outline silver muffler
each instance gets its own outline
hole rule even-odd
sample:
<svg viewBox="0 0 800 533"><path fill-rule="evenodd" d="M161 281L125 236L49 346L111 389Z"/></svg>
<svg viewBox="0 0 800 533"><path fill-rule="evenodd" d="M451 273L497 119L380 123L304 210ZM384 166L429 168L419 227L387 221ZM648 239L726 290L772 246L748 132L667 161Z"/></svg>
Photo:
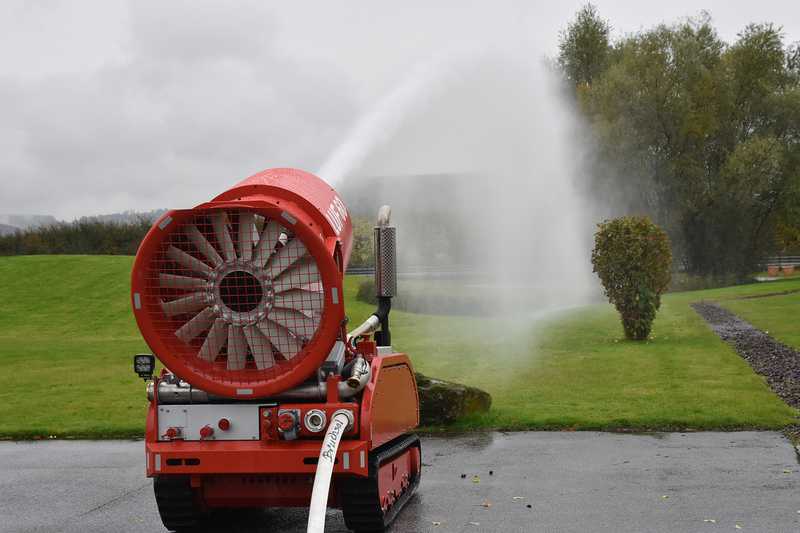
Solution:
<svg viewBox="0 0 800 533"><path fill-rule="evenodd" d="M387 204L379 209L377 224L374 230L375 272L376 297L394 297L397 293L397 262L396 227L390 226L391 208Z"/></svg>

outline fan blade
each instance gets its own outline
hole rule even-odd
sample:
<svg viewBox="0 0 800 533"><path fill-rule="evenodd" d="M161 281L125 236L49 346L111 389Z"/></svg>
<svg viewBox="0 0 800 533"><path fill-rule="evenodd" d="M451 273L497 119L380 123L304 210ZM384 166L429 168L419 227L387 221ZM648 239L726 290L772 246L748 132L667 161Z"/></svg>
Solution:
<svg viewBox="0 0 800 533"><path fill-rule="evenodd" d="M274 297L274 307L292 309L300 311L321 311L324 303L323 294L319 292L315 292L298 289L294 289L283 293Z"/></svg>
<svg viewBox="0 0 800 533"><path fill-rule="evenodd" d="M227 363L227 370L240 370L244 368L246 363L247 349L247 342L242 327L240 326L228 325Z"/></svg>
<svg viewBox="0 0 800 533"><path fill-rule="evenodd" d="M310 339L317 330L318 322L308 317L303 313L290 309L281 309L273 308L268 315L268 319L284 327L297 337Z"/></svg>
<svg viewBox="0 0 800 533"><path fill-rule="evenodd" d="M295 237L285 246L279 250L276 254L271 257L267 266L268 274L270 278L274 279L294 264L308 255L308 251L299 238Z"/></svg>
<svg viewBox="0 0 800 533"><path fill-rule="evenodd" d="M276 294L297 288L307 288L308 285L319 282L321 278L317 266L313 261L311 262L304 261L285 271L274 280L273 285L273 289Z"/></svg>
<svg viewBox="0 0 800 533"><path fill-rule="evenodd" d="M270 368L276 364L272 350L272 345L267 337L261 331L257 326L247 326L243 328L244 334L249 345L256 365L258 369Z"/></svg>
<svg viewBox="0 0 800 533"><path fill-rule="evenodd" d="M261 230L258 229L263 228L266 222L266 218L258 214L254 214L254 222L251 247L255 248L258 244L260 237Z"/></svg>
<svg viewBox="0 0 800 533"><path fill-rule="evenodd" d="M200 260L179 249L173 245L168 248L166 256L170 259L178 263L190 271L201 273L207 276L212 273L212 268Z"/></svg>
<svg viewBox="0 0 800 533"><path fill-rule="evenodd" d="M201 253L216 267L223 263L223 259L222 258L213 246L199 230L195 225L190 225L187 230L187 235L198 251Z"/></svg>
<svg viewBox="0 0 800 533"><path fill-rule="evenodd" d="M251 212L242 212L239 216L238 236L239 250L239 258L245 261L250 261L252 257L252 248L253 234L255 231L254 219L255 221L255 214Z"/></svg>
<svg viewBox="0 0 800 533"><path fill-rule="evenodd" d="M294 337L290 333L288 329L279 324L266 318L257 324L262 333L267 336L275 347L287 360L293 358L302 348L301 343Z"/></svg>
<svg viewBox="0 0 800 533"><path fill-rule="evenodd" d="M205 292L198 292L168 302L164 301L161 302L161 306L164 313L170 317L177 315L188 313L199 310L209 305L208 297Z"/></svg>
<svg viewBox="0 0 800 533"><path fill-rule="evenodd" d="M273 253L278 241L282 228L280 224L270 219L265 225L254 253L254 262L260 266L264 266Z"/></svg>
<svg viewBox="0 0 800 533"><path fill-rule="evenodd" d="M235 248L229 231L228 230L228 217L226 212L221 211L213 214L212 217L212 224L218 244L221 248L226 262L233 262L236 258Z"/></svg>
<svg viewBox="0 0 800 533"><path fill-rule="evenodd" d="M227 336L227 325L224 319L217 318L210 329L206 338L197 355L200 358L210 362L214 362L226 340Z"/></svg>
<svg viewBox="0 0 800 533"><path fill-rule="evenodd" d="M206 279L162 273L159 276L159 286L163 288L181 289L190 290L194 289L199 290L205 289L207 285L207 281Z"/></svg>
<svg viewBox="0 0 800 533"><path fill-rule="evenodd" d="M175 333L176 336L187 344L189 343L202 332L207 329L214 319L214 310L210 307L206 307L191 319L178 329Z"/></svg>

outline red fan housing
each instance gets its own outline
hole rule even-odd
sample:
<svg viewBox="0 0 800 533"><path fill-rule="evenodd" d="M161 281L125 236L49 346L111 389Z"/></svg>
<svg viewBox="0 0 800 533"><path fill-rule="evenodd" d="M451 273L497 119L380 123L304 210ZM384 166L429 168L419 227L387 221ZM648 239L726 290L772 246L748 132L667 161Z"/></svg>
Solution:
<svg viewBox="0 0 800 533"><path fill-rule="evenodd" d="M331 187L313 174L293 169L273 169L251 176L209 202L188 210L169 211L156 222L139 246L132 274L132 303L139 328L154 354L174 373L187 382L210 393L235 398L264 397L292 388L308 378L323 362L343 329L342 279L352 245L352 223L344 204Z"/></svg>

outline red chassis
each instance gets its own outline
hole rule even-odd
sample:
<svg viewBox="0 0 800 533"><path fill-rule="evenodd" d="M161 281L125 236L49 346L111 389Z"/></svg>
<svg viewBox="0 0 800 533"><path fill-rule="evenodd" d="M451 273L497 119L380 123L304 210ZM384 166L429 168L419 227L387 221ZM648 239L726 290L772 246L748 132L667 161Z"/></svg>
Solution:
<svg viewBox="0 0 800 533"><path fill-rule="evenodd" d="M152 401L148 412L145 445L148 477L155 477L157 498L160 490L170 502L179 497L189 498L195 511L200 512L220 507L308 507L323 433L310 433L299 423L296 438L287 441L280 427L279 412L296 411L302 420L304 414L313 409L324 411L330 417L333 412L344 409L352 412L354 424L345 434L337 453L329 502L331 507L343 508L348 526L354 529L368 529L390 521L418 484L422 465L418 439L409 434L419 423L417 387L411 363L405 354L376 355L373 342L363 342L359 347L371 364L372 375L360 398L354 401L339 401L335 392L325 402L309 403L264 401L251 403L253 416L259 416L258 436L253 435L249 440L217 440L176 435L171 439L159 430L159 407L157 395ZM204 427L206 434L231 426L226 417L224 425ZM224 414L226 407L234 404L216 404L215 410ZM328 390L337 391L335 382L329 384ZM169 409L192 408L171 404ZM162 518L168 519L162 507Z"/></svg>

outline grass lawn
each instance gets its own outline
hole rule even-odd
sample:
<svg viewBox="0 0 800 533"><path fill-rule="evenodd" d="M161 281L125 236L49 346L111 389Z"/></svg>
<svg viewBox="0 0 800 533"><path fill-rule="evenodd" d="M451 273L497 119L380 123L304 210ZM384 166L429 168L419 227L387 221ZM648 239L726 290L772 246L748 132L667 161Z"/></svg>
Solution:
<svg viewBox="0 0 800 533"><path fill-rule="evenodd" d="M800 291L789 294L750 299L724 300L720 302L723 306L760 329L765 331L778 340L789 346L800 349ZM800 278L766 284L773 287L773 292L800 290Z"/></svg>
<svg viewBox="0 0 800 533"><path fill-rule="evenodd" d="M481 387L494 395L492 413L457 423L457 428L694 429L729 428L779 428L796 421L796 412L781 402L733 351L720 341L688 306L691 301L773 291L776 284L765 284L668 295L656 323L653 340L645 343L625 342L614 310L608 305L589 306L537 325L488 319L392 313L394 345L410 354L420 372ZM146 349L130 313L128 286L132 258L115 256L32 256L0 258L0 436L21 438L42 436L121 437L142 435L146 404L143 382L131 372L131 355ZM357 323L371 312L373 307L354 300L358 278L348 276L345 289L351 323Z"/></svg>
<svg viewBox="0 0 800 533"><path fill-rule="evenodd" d="M133 258L117 256L30 256L0 258L0 435L22 437L41 435L104 436L133 436L142 434L147 402L142 381L131 372L131 355L147 349L135 324L129 305L129 273Z"/></svg>
<svg viewBox="0 0 800 533"><path fill-rule="evenodd" d="M707 297L721 298L765 292L761 284L666 295L654 328L652 340L644 343L625 341L615 310L609 305L596 305L553 317L536 327L499 320L427 316L394 313L393 338L397 347L410 353L419 371L434 376L479 386L492 394L494 402L491 414L461 421L456 425L464 429L487 427L510 429L557 428L584 429L688 429L779 428L796 420L796 412L782 402L732 349L717 338L688 304Z"/></svg>

